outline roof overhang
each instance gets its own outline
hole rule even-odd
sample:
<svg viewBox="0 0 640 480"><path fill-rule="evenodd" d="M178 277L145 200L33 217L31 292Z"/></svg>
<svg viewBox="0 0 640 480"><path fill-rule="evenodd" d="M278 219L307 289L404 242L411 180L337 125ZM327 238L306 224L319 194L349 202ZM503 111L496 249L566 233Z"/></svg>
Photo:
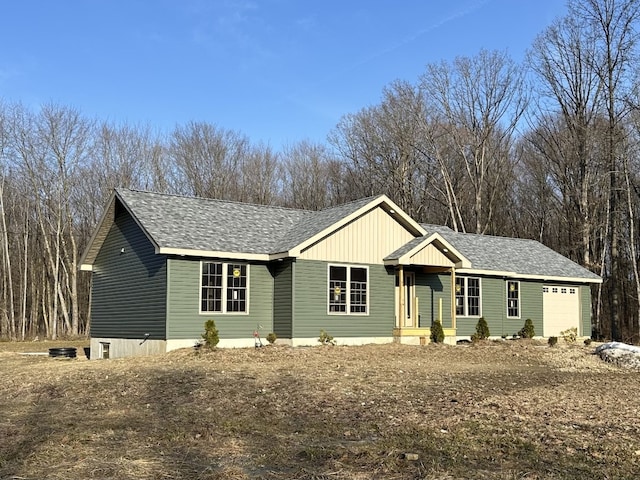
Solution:
<svg viewBox="0 0 640 480"><path fill-rule="evenodd" d="M446 240L438 233L434 233L426 237L409 251L395 258L388 258L384 260L384 265L426 265L425 263L417 262L414 259L419 252L432 245L447 258L449 259L455 268L471 268L471 262L463 255L450 243Z"/></svg>
<svg viewBox="0 0 640 480"><path fill-rule="evenodd" d="M231 252L219 251L210 251L191 249L186 249L167 247L162 247L160 248L156 248L155 253L160 254L180 256L232 259L262 261L269 261L273 259L272 255L261 253Z"/></svg>
<svg viewBox="0 0 640 480"><path fill-rule="evenodd" d="M107 201L107 205L87 246L81 257L79 262L81 271L92 271L95 260L115 220L116 208L117 201L124 207L134 220L141 230L153 245L157 253L159 249L158 244L142 225L126 203L120 196L115 188Z"/></svg>
<svg viewBox="0 0 640 480"><path fill-rule="evenodd" d="M422 226L403 211L391 200L385 195L380 195L350 214L292 248L283 256L294 257L298 257L305 249L321 240L375 208L380 207L391 216L400 224L415 236L422 236L427 233Z"/></svg>
<svg viewBox="0 0 640 480"><path fill-rule="evenodd" d="M581 283L590 283L599 284L603 282L602 278L572 277L555 276L543 275L523 274L511 271L500 271L465 268L457 270L457 273L461 275L472 275L495 276L519 279L537 280L545 282Z"/></svg>
<svg viewBox="0 0 640 480"><path fill-rule="evenodd" d="M116 194L115 189L111 194L107 203L107 207L104 210L98 222L98 227L94 229L94 231L79 261L81 271L93 271L93 264L100 249L113 223L115 216L115 198Z"/></svg>

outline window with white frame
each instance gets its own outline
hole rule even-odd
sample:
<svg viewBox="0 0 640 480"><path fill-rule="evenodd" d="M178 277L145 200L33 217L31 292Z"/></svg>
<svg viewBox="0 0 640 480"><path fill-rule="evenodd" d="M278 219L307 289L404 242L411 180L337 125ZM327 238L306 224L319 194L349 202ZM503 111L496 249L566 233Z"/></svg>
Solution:
<svg viewBox="0 0 640 480"><path fill-rule="evenodd" d="M329 313L344 314L368 314L368 268L364 267L333 265L329 265L328 284L328 309Z"/></svg>
<svg viewBox="0 0 640 480"><path fill-rule="evenodd" d="M456 315L461 316L481 316L481 311L480 307L481 303L481 296L480 279L473 277L456 277L455 289L456 307Z"/></svg>
<svg viewBox="0 0 640 480"><path fill-rule="evenodd" d="M506 295L507 303L507 317L514 318L520 318L520 282L516 281L507 281L507 291Z"/></svg>
<svg viewBox="0 0 640 480"><path fill-rule="evenodd" d="M244 264L217 262L210 262L202 261L201 266L201 312L232 313L246 313L248 309L247 281L248 275L248 266Z"/></svg>

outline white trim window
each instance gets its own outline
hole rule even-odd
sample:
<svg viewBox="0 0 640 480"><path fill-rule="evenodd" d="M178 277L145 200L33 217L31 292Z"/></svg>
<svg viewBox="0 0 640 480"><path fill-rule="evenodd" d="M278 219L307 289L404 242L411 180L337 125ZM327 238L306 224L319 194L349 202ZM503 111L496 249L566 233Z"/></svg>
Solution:
<svg viewBox="0 0 640 480"><path fill-rule="evenodd" d="M456 311L457 316L481 317L481 285L480 278L474 277L456 277L455 285Z"/></svg>
<svg viewBox="0 0 640 480"><path fill-rule="evenodd" d="M364 315L368 314L368 267L364 266L332 265L328 265L328 314L347 314Z"/></svg>
<svg viewBox="0 0 640 480"><path fill-rule="evenodd" d="M506 286L507 318L520 318L520 281L507 281Z"/></svg>
<svg viewBox="0 0 640 480"><path fill-rule="evenodd" d="M200 313L248 313L248 272L249 266L245 264L201 261L200 309Z"/></svg>

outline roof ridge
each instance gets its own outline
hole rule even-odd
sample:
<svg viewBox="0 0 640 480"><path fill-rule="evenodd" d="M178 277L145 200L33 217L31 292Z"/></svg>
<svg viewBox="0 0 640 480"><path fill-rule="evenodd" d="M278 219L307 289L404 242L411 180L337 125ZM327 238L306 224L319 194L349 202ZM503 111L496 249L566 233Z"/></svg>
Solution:
<svg viewBox="0 0 640 480"><path fill-rule="evenodd" d="M456 231L448 227L452 233L463 235L487 238L492 238L512 240L531 242L540 243L538 244L545 245L537 240L529 238L517 237L513 237L505 235L494 235L484 234L469 232L464 232Z"/></svg>
<svg viewBox="0 0 640 480"><path fill-rule="evenodd" d="M185 199L195 199L210 202L214 202L258 207L308 213L318 213L323 212L337 208L341 208L356 203L367 203L374 199L379 198L385 194L379 194L356 199L346 202L324 208L320 210L315 210L300 208L288 207L277 205L269 205L243 201L222 199L209 197L205 197L194 195L188 195L147 190L122 187L116 187L115 191L128 191L132 192Z"/></svg>
<svg viewBox="0 0 640 480"><path fill-rule="evenodd" d="M327 207L315 212L323 212L337 208L341 208L355 203L361 203L365 204L368 203L374 199L378 198L383 196L384 194L371 195L373 196L364 197L356 199L343 203Z"/></svg>
<svg viewBox="0 0 640 480"><path fill-rule="evenodd" d="M161 196L178 198L190 200L201 200L211 202L223 203L257 207L274 209L309 213L313 213L314 211L306 209L297 208L274 205L270 205L234 200L230 200L199 196L195 195L186 195L137 189L117 187L115 191L128 191L138 193L149 194Z"/></svg>

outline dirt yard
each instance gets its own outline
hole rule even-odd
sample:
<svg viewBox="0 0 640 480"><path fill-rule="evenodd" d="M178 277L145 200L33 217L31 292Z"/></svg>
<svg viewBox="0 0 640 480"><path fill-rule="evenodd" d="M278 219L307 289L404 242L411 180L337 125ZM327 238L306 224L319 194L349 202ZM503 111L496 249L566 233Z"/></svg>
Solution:
<svg viewBox="0 0 640 480"><path fill-rule="evenodd" d="M47 351L48 347L70 345L0 343L0 479L415 479L494 478L505 479L619 479L640 477L640 372L606 364L593 354L593 346L550 346L530 341L505 341L466 346L385 346L237 349L197 353L191 349L148 358L96 361L87 361L79 347L77 360L21 355L19 351Z"/></svg>

